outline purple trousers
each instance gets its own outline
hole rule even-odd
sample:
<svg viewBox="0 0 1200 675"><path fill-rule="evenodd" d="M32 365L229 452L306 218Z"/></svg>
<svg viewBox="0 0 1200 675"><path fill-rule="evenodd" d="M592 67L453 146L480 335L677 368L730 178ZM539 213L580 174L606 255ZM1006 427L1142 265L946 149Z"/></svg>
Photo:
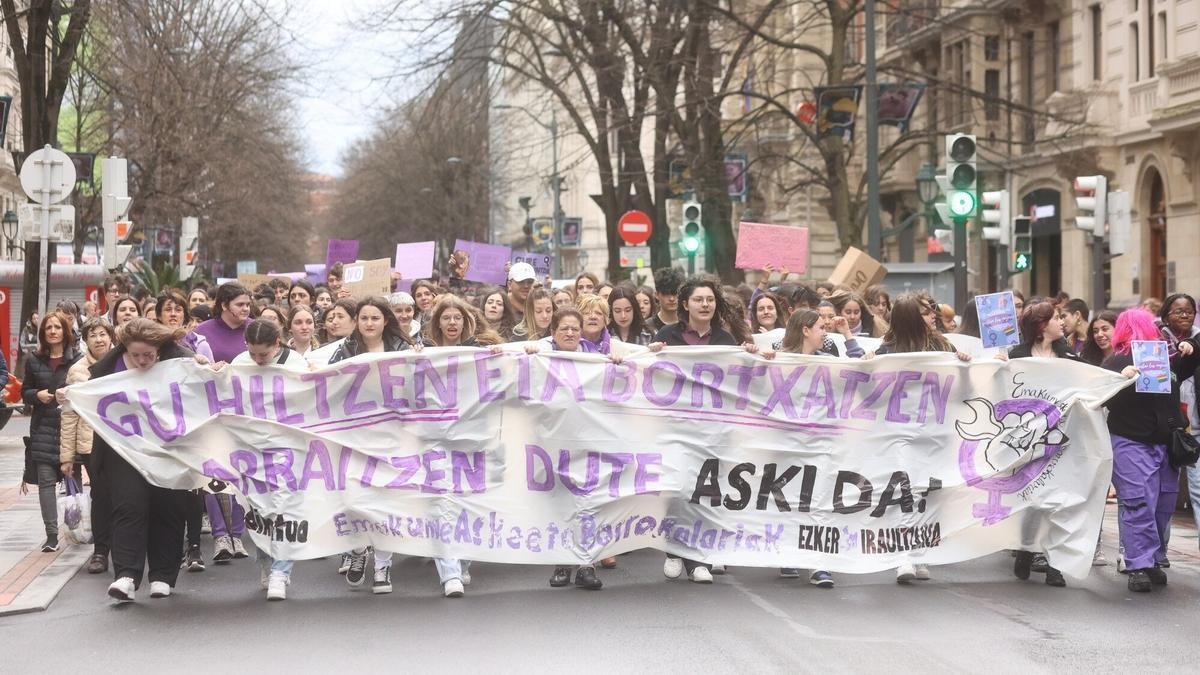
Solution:
<svg viewBox="0 0 1200 675"><path fill-rule="evenodd" d="M231 536L238 539L245 533L245 511L235 498L227 494L216 495L205 492L205 505L211 523L212 535L214 539L224 536ZM227 523L224 510L222 508L222 502L226 503L231 522Z"/></svg>
<svg viewBox="0 0 1200 675"><path fill-rule="evenodd" d="M1179 472L1169 465L1167 446L1140 443L1114 434L1112 438L1114 462L1113 467L1113 482L1122 507L1119 511L1120 533L1127 569L1134 570L1150 568L1165 558L1171 518L1179 489Z"/></svg>

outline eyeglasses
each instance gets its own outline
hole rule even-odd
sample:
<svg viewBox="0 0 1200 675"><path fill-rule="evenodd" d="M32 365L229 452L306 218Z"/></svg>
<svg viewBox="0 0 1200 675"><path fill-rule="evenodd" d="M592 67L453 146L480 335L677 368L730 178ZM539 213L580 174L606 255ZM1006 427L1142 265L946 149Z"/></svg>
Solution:
<svg viewBox="0 0 1200 675"><path fill-rule="evenodd" d="M1193 309L1177 309L1169 311L1168 316L1195 316L1197 312Z"/></svg>

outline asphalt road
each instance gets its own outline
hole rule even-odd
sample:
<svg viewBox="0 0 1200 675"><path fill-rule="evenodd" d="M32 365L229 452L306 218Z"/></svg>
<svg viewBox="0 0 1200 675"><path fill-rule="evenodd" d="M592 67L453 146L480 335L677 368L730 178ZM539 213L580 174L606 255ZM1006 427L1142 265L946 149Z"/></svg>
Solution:
<svg viewBox="0 0 1200 675"><path fill-rule="evenodd" d="M269 672L328 672L330 668L399 666L407 670L493 672L854 672L922 670L928 672L1193 672L1200 571L1193 563L1176 563L1167 589L1147 595L1131 595L1114 567L1100 568L1084 582L1063 590L1011 578L1011 558L1003 554L935 570L933 582L896 586L891 575L839 576L837 589L821 590L802 580L781 580L773 570L738 568L707 587L662 578L660 554L644 551L621 557L619 569L602 571L605 588L600 592L548 588L549 568L477 564L465 599L444 600L430 561L397 558L391 595L373 596L366 587L352 591L336 573L334 559L298 563L287 602L267 603L258 585L257 564L251 559L183 576L174 596L152 601L144 585L136 605L115 606L104 596L109 577L78 574L46 612L0 618L0 672L218 672L229 669Z"/></svg>

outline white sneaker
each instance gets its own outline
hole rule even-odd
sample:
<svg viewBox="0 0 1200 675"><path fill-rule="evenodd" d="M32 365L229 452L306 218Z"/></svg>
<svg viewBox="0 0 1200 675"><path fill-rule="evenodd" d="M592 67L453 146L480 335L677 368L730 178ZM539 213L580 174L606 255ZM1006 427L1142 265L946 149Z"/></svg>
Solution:
<svg viewBox="0 0 1200 675"><path fill-rule="evenodd" d="M229 562L233 559L233 548L232 539L228 536L222 536L216 538L214 542L214 550L213 561L218 564L225 564Z"/></svg>
<svg viewBox="0 0 1200 675"><path fill-rule="evenodd" d="M676 558L667 558L664 563L663 570L664 575L669 579L676 579L682 576L684 569L684 565L682 559Z"/></svg>
<svg viewBox="0 0 1200 675"><path fill-rule="evenodd" d="M237 559L244 559L248 557L248 553L244 546L243 541L239 538L232 538L232 547L233 557Z"/></svg>
<svg viewBox="0 0 1200 675"><path fill-rule="evenodd" d="M165 582L159 581L155 581L150 583L151 598L164 598L170 596L171 592L171 586Z"/></svg>
<svg viewBox="0 0 1200 675"><path fill-rule="evenodd" d="M460 598L464 596L465 592L463 582L459 579L451 579L444 583L444 596L447 598Z"/></svg>
<svg viewBox="0 0 1200 675"><path fill-rule="evenodd" d="M896 570L896 577L897 583L905 584L917 578L916 570L913 565L909 563L902 563Z"/></svg>
<svg viewBox="0 0 1200 675"><path fill-rule="evenodd" d="M129 577L121 577L113 582L108 588L108 595L119 602L133 602L135 599L135 584L133 579Z"/></svg>
<svg viewBox="0 0 1200 675"><path fill-rule="evenodd" d="M714 581L710 570L702 566L698 566L691 571L690 579L692 582L704 584L710 584Z"/></svg>
<svg viewBox="0 0 1200 675"><path fill-rule="evenodd" d="M386 567L376 568L374 570L372 589L372 593L377 594L386 594L392 592L392 585L390 579L390 566Z"/></svg>
<svg viewBox="0 0 1200 675"><path fill-rule="evenodd" d="M927 581L931 579L930 571L927 565L923 564L916 564L914 568L915 579L921 581Z"/></svg>
<svg viewBox="0 0 1200 675"><path fill-rule="evenodd" d="M204 534L211 534L211 523L208 515L206 513L202 514L201 533Z"/></svg>
<svg viewBox="0 0 1200 675"><path fill-rule="evenodd" d="M267 586L267 599L270 601L277 601L286 599L286 588L290 581L289 575L282 572L271 572L268 579Z"/></svg>

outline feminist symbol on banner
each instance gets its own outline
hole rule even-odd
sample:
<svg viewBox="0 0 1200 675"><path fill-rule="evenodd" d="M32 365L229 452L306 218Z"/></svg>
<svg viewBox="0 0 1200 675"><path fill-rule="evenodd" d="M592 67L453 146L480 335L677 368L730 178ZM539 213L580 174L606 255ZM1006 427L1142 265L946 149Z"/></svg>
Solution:
<svg viewBox="0 0 1200 675"><path fill-rule="evenodd" d="M959 449L959 470L968 485L988 492L987 502L973 505L972 515L982 519L984 525L994 525L1008 517L1013 509L1002 504L1002 496L1021 492L1040 476L1052 460L1067 446L1069 439L1059 428L1063 415L1054 404L1040 399L1016 399L1000 401L994 405L986 399L976 398L965 402L975 415L970 422L956 421L956 429L964 440Z"/></svg>

